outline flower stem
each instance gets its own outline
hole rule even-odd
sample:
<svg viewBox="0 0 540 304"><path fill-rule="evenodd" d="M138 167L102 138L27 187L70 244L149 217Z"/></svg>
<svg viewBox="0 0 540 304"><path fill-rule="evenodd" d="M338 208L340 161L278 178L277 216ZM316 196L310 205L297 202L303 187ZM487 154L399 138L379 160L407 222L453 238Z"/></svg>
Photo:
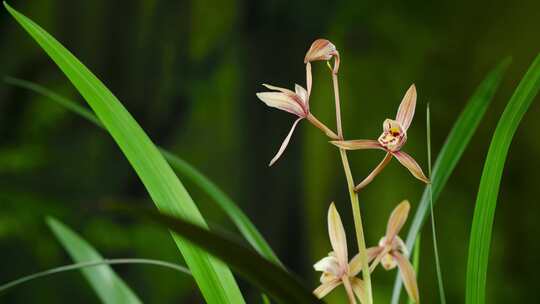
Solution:
<svg viewBox="0 0 540 304"><path fill-rule="evenodd" d="M373 302L371 280L371 276L368 261L366 246L362 222L361 216L361 212L359 204L358 195L354 190L355 186L346 151L340 148L339 149L344 171L347 179L348 189L352 207L357 243L362 266L362 275L366 288L366 304L372 304ZM337 73L332 73L333 84L336 108L336 120L339 139L343 139L343 134L341 122L340 99L339 94L338 77Z"/></svg>
<svg viewBox="0 0 540 304"><path fill-rule="evenodd" d="M342 280L346 291L349 301L350 304L356 304L356 299L354 295L350 281L348 277L346 277Z"/></svg>
<svg viewBox="0 0 540 304"><path fill-rule="evenodd" d="M315 116L310 113L306 117L307 120L322 131L329 137L334 140L337 140L342 139L337 135L329 128L323 123L316 118Z"/></svg>

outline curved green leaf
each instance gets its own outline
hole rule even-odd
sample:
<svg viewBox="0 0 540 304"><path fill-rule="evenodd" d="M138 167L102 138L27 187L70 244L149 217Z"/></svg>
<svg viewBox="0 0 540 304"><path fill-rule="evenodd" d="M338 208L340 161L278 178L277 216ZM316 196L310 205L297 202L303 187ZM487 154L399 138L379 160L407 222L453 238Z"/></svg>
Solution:
<svg viewBox="0 0 540 304"><path fill-rule="evenodd" d="M523 117L540 89L540 53L536 58L519 84L507 105L500 119L494 132L484 166L476 202L472 224L468 257L466 288L466 304L485 304L485 293L492 229L499 190L506 158L512 139Z"/></svg>
<svg viewBox="0 0 540 304"><path fill-rule="evenodd" d="M191 223L180 218L144 208L137 208L125 205L109 205L107 209L133 215L150 221L160 225L177 233L194 244L220 259L229 265L247 280L257 286L266 293L281 303L322 303L295 276L276 264L271 262L254 251L231 239L222 234L204 229L194 223Z"/></svg>
<svg viewBox="0 0 540 304"><path fill-rule="evenodd" d="M81 271L103 303L115 304L118 303L142 303L136 295L114 271L107 264L102 266L82 269ZM54 218L48 217L46 221L48 225L62 245L75 262L84 262L102 260L103 258L94 248L72 230Z"/></svg>
<svg viewBox="0 0 540 304"><path fill-rule="evenodd" d="M432 185L433 205L437 202L438 198L475 132L487 109L490 103L493 98L507 68L511 61L510 59L506 59L490 72L478 87L472 96L468 101L466 106L456 121L447 138L437 158L433 167L433 176L431 177ZM423 193L407 235L406 242L407 248L411 251L416 238L422 227L430 209L430 194L429 189L427 186ZM395 281L392 299L392 304L398 304L402 286L402 282L398 274Z"/></svg>
<svg viewBox="0 0 540 304"><path fill-rule="evenodd" d="M205 191L233 222L252 247L263 256L277 264L281 264L279 259L259 231L247 216L229 196L207 177L190 164L184 160L163 148L158 148L174 170L185 177ZM102 128L104 127L94 114L74 101L64 97L38 84L24 80L12 77L5 77L4 81L9 84L27 89L47 97L98 126Z"/></svg>
<svg viewBox="0 0 540 304"><path fill-rule="evenodd" d="M118 100L95 75L90 72L81 62L55 39L30 19L19 13L4 2L5 7L17 21L36 41L64 73L88 103L120 148L134 169L145 186L155 204L160 210L183 217L206 227L206 223L186 190L151 140ZM193 275L207 303L245 303L242 295L228 267L205 252L195 247L177 235L172 235Z"/></svg>

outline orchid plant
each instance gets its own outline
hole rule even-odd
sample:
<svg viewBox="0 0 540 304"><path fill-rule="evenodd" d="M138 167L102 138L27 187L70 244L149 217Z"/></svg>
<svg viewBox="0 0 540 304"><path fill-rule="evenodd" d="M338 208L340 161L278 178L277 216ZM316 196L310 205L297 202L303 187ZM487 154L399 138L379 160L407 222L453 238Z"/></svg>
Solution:
<svg viewBox="0 0 540 304"><path fill-rule="evenodd" d="M398 233L405 223L410 207L409 201L404 201L395 208L389 219L386 234L375 247L367 248L365 241L358 195L359 190L367 186L384 168L389 162L394 157L418 179L426 183L430 182L414 158L401 150L407 140L407 131L414 117L417 95L415 84L410 86L402 100L395 119L386 119L383 124L383 131L377 140L344 140L341 119L338 77L340 62L340 55L334 44L325 39L317 39L311 45L304 58L306 73L306 89L296 83L294 91L266 84L264 86L273 91L257 93L257 97L267 105L291 113L297 117L275 156L270 160L270 167L282 156L298 123L303 119L307 119L310 123L321 130L339 150L350 196L358 248L359 252L349 261L349 256L345 231L339 214L334 204L331 204L328 213L328 227L331 246L333 251L313 265L316 271L321 271L320 286L313 291L316 296L322 298L339 286L343 285L347 294L349 303L357 303L357 299L363 304L373 304L371 277L371 272L380 264L387 270L399 268L408 294L414 302L419 303L419 294L414 271L408 259L408 253ZM316 61L326 61L331 71L334 93L336 117L336 133L310 112L309 103L312 86L312 70L311 63ZM378 149L386 152L385 157L371 173L356 186L348 160L347 150L364 150L367 149Z"/></svg>

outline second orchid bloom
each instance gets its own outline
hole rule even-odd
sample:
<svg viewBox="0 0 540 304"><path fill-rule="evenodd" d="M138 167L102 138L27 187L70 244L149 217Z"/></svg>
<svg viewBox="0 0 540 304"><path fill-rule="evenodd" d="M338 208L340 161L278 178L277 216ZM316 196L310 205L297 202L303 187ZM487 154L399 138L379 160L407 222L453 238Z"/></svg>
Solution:
<svg viewBox="0 0 540 304"><path fill-rule="evenodd" d="M390 161L394 157L404 166L409 170L414 177L428 184L430 180L426 177L418 163L408 154L401 150L407 139L407 131L413 119L416 105L416 101L417 95L414 83L407 91L398 109L397 114L395 119L386 119L383 124L383 132L377 140L366 140L362 139L358 140L336 141L332 141L331 143L341 148L348 150L380 149L386 152L386 156L370 174L359 184L355 188L356 192L370 183L384 168Z"/></svg>

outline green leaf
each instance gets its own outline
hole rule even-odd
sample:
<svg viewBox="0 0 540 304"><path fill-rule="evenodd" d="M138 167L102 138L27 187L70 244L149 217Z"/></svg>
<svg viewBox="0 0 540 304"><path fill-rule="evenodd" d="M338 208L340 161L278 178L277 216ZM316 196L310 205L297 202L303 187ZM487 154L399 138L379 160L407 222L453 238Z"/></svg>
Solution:
<svg viewBox="0 0 540 304"><path fill-rule="evenodd" d="M472 224L469 248L466 285L466 304L485 304L485 294L492 229L497 200L504 167L508 151L513 137L523 117L540 89L540 53L534 61L518 86L507 105L495 129L485 162L476 202Z"/></svg>
<svg viewBox="0 0 540 304"><path fill-rule="evenodd" d="M258 253L277 264L281 264L278 258L264 238L247 216L242 211L235 202L207 177L187 162L179 157L163 148L158 148L174 170L204 190L234 223L241 233ZM102 128L104 127L94 114L74 101L64 97L38 84L24 80L12 77L5 77L4 81L9 84L27 89L35 92L44 96L88 120L98 126Z"/></svg>
<svg viewBox="0 0 540 304"><path fill-rule="evenodd" d="M114 271L107 265L97 267L82 269L83 274L99 297L103 303L108 303L112 304L121 303L142 303L136 295ZM67 251L74 261L79 262L102 260L103 258L94 248L72 230L54 218L48 217L46 221L50 228L62 245Z"/></svg>
<svg viewBox="0 0 540 304"><path fill-rule="evenodd" d="M506 59L490 72L482 82L468 101L466 106L456 121L445 142L437 158L433 167L433 176L431 177L432 185L433 204L436 204L438 198L475 132L487 109L494 96L506 69L512 60ZM416 238L422 227L430 209L430 192L427 186L424 191L406 238L406 244L409 251L412 249ZM402 286L402 282L398 274L395 281L392 299L392 304L398 304Z"/></svg>
<svg viewBox="0 0 540 304"><path fill-rule="evenodd" d="M108 205L107 209L121 213L133 215L139 218L147 219L177 233L186 239L227 263L248 281L252 283L276 300L285 303L322 303L291 273L279 266L263 257L256 252L229 238L224 234L219 234L214 231L209 231L200 227L196 223L192 223L176 217L145 208L138 208L126 205Z"/></svg>
<svg viewBox="0 0 540 304"><path fill-rule="evenodd" d="M160 260L135 258L122 258L120 259L101 259L65 265L52 268L21 277L1 285L0 288L0 293L2 293L9 289L27 282L44 277L58 274L64 272L76 270L81 270L104 265L133 264L143 264L164 267L186 274L191 275L190 271L185 267L172 263ZM109 279L106 276L100 279ZM119 302L122 303L131 303L129 302Z"/></svg>
<svg viewBox="0 0 540 304"><path fill-rule="evenodd" d="M9 6L4 2L5 6L10 13L35 40L60 68L88 103L120 148L134 169L145 186L155 204L160 210L186 218L206 228L206 223L186 190L151 140L118 100L95 75L90 72L82 63L49 34L35 23ZM228 267L198 248L187 242L177 235L172 235L193 275L207 303L245 303L242 295Z"/></svg>

